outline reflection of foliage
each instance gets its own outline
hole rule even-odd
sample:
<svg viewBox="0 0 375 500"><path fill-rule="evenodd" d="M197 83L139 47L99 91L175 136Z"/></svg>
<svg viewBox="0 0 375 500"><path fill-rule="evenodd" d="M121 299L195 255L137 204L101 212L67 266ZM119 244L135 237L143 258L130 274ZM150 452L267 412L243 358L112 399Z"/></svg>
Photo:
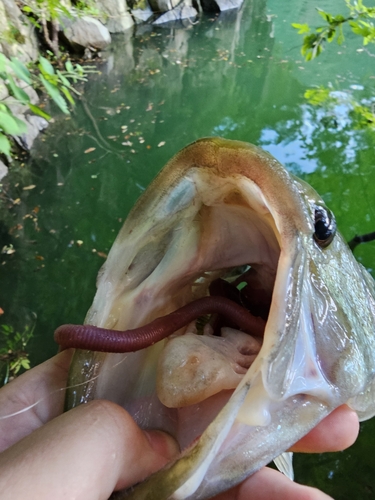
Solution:
<svg viewBox="0 0 375 500"><path fill-rule="evenodd" d="M354 173L357 167L360 155L364 155L369 149L367 141L372 139L363 131L355 131L354 118L350 106L346 104L344 93L341 100L341 96L329 98L324 104L307 103L300 107L301 115L293 120L281 121L272 127L273 133L263 138L262 145L273 154L280 152L283 163L296 175L310 174L314 172L316 187L320 194L327 193L326 179L331 178L345 182L345 174ZM326 199L327 203L331 203L331 199ZM326 93L322 92L318 99ZM329 172L325 170L329 165ZM330 91L335 95L334 90Z"/></svg>
<svg viewBox="0 0 375 500"><path fill-rule="evenodd" d="M305 92L304 96L311 105L320 106L325 110L325 117L321 120L324 125L337 123L337 114L336 112L339 108L342 115L343 109L347 117L352 119L353 128L370 128L375 129L375 123L374 102L370 102L366 101L358 102L354 97L350 91L337 91L331 88L321 87L309 89Z"/></svg>
<svg viewBox="0 0 375 500"><path fill-rule="evenodd" d="M0 325L0 362L1 384L4 385L17 376L21 370L26 370L30 368L30 363L29 356L26 350L27 345L33 336L34 326L30 329L27 325L22 333L15 331L13 327L8 325Z"/></svg>
<svg viewBox="0 0 375 500"><path fill-rule="evenodd" d="M343 26L346 22L350 25L352 32L362 37L364 45L375 41L375 27L371 19L375 18L375 7L366 7L361 0L354 1L350 0L344 0L349 11L346 17L340 14L335 16L320 9L317 10L327 24L312 31L308 24L291 24L297 29L299 34L305 34L301 51L306 60L312 60L322 52L324 41L332 42L335 38L340 45L344 41ZM305 97L313 106L323 106L326 115L322 121L324 125L335 126L335 111L339 107L347 109L354 128L366 128L375 129L374 99L357 101L350 91L336 91L331 88L321 87L309 89L305 93Z"/></svg>
<svg viewBox="0 0 375 500"><path fill-rule="evenodd" d="M344 40L343 24L347 23L350 25L352 32L362 37L364 46L371 42L375 42L375 29L374 25L370 19L375 18L375 8L371 7L366 7L361 0L354 1L348 0L344 0L349 11L346 17L341 14L335 16L318 8L319 13L326 23L326 24L312 30L308 24L303 24L293 23L292 26L297 29L299 34L305 35L303 41L301 52L307 61L315 58L321 53L325 42L331 42L336 38L338 44L342 44Z"/></svg>

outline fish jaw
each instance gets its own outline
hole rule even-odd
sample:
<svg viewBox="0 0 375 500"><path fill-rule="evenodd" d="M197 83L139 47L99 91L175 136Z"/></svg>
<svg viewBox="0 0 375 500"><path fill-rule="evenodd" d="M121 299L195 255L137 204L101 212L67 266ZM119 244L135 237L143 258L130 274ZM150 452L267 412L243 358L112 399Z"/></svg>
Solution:
<svg viewBox="0 0 375 500"><path fill-rule="evenodd" d="M232 417L249 387L243 386L241 391L236 394L241 396L238 400L232 399L225 408L228 413L219 415L193 449L187 451L176 462L157 472L140 484L126 491L118 492L113 495L113 500L158 500L162 499L179 500L204 500L231 488L273 460L277 454L293 445L295 441L304 435L334 409L315 399L307 400L302 395L274 405L272 420L267 426L249 426ZM224 425L218 429L217 427L222 420L231 427Z"/></svg>
<svg viewBox="0 0 375 500"><path fill-rule="evenodd" d="M323 203L311 188L290 176L272 157L251 145L219 139L204 139L188 147L173 159L134 208L119 235L98 280L98 291L86 321L97 326L119 329L134 328L206 294L210 282L231 268L249 264L256 270L267 288L273 288L271 307L260 352L221 411L211 417L207 428L194 446L188 448L175 463L135 488L134 493L121 493L117 498L148 498L203 499L234 485L287 449L336 407L349 400L358 405L358 394L363 396L360 402L367 414L373 406L371 385L374 371L374 293L371 279L355 260L338 233L328 248L321 249L314 240L314 207ZM67 406L71 407L94 398L110 399L125 407L143 428L159 428L171 433L185 446L200 434L195 430L182 439L178 428L179 408L165 408L156 395L155 375L159 368L158 361L166 340L138 352L119 356L77 350L72 365L69 385L77 386L68 391ZM197 409L198 420L205 412L203 402ZM348 287L348 274L354 283Z"/></svg>

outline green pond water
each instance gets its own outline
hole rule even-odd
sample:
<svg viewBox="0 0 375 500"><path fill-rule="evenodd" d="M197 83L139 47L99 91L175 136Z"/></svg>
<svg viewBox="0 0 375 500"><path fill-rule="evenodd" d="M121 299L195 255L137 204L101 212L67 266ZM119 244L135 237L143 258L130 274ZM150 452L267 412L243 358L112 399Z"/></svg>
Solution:
<svg viewBox="0 0 375 500"><path fill-rule="evenodd" d="M318 60L305 64L299 52L301 40L290 26L291 22L308 22L319 26L320 20L309 1L279 2L275 0L253 2L247 0L241 11L205 18L195 25L188 22L178 28L139 27L135 35L116 36L100 67L101 73L92 75L82 89L83 94L70 118L57 115L45 134L37 140L28 163L11 177L11 196L21 200L0 223L1 246L13 244L16 253L0 256L0 306L5 312L0 321L22 330L27 325L35 325L35 335L30 345L32 363L39 363L56 352L52 331L61 323L81 323L94 295L96 275L115 237L132 205L160 169L179 149L199 137L216 135L251 142L267 149L290 170L314 186L334 212L340 229L346 238L375 230L375 184L374 153L375 131L359 129L349 112L348 101L351 96L357 100L372 99L375 81L374 60L350 34L342 47L332 44ZM342 453L296 457L296 480L322 488L336 499L375 499L374 475L375 421L363 424L358 442L349 450ZM331 84L341 102L331 108L310 105L304 97L304 92L313 86ZM370 271L375 268L375 243L357 247L356 256ZM318 4L336 13L344 11L344 2L332 1Z"/></svg>

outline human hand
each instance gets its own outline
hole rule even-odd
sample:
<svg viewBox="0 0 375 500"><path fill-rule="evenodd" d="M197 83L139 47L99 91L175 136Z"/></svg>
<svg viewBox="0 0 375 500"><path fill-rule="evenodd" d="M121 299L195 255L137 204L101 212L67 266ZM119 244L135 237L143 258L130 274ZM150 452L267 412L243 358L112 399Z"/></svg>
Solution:
<svg viewBox="0 0 375 500"><path fill-rule="evenodd" d="M107 401L94 401L61 415L64 392L59 390L65 385L71 357L70 351L65 351L23 375L0 390L0 490L4 500L24 497L41 500L52 497L56 500L70 498L86 500L107 499L113 490L125 488L138 482L163 466L178 454L178 447L171 437L158 431L144 432L135 423L128 413L120 407ZM315 489L296 484L274 470L264 468L237 487L216 497L216 500L268 500L276 497L280 500L327 500L327 495ZM346 406L341 406L294 446L293 451L321 452L341 450L353 444L358 432L358 420L355 413ZM25 408L36 401L41 401L31 409L6 419L1 418Z"/></svg>

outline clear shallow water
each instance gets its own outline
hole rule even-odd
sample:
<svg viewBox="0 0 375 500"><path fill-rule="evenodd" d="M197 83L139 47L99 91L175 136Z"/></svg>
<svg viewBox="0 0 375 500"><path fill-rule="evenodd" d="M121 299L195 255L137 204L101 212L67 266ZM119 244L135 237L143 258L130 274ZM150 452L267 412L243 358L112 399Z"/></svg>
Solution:
<svg viewBox="0 0 375 500"><path fill-rule="evenodd" d="M252 2L248 0L242 11L222 17L206 18L196 25L175 29L140 27L135 37L117 36L100 69L102 73L91 77L71 117L58 116L36 144L27 167L15 175L12 196L22 200L0 224L1 246L12 243L17 251L12 255L0 255L0 305L5 312L0 321L21 328L35 321L35 338L31 345L33 362L38 363L57 352L51 335L58 325L68 322L82 322L94 295L96 275L128 211L161 167L182 147L200 137L214 135L247 141L263 146L294 173L301 176L316 188L336 215L339 227L346 238L375 230L375 208L374 132L355 130L345 104L328 111L309 105L302 95L310 86L331 84L338 90L351 92L358 99L371 97L374 91L374 59L358 49L358 43L345 47L331 46L323 57L311 63L305 63L299 53L300 40L289 23L309 21L315 10L306 2ZM297 480L318 486L337 499L375 499L372 477L375 423L364 423L361 440L347 453L296 458ZM367 268L375 268L373 243L356 249L356 254ZM323 2L318 6L333 10L344 11L341 2ZM310 23L318 25L321 19L317 16ZM34 189L22 190L29 185L37 185Z"/></svg>

